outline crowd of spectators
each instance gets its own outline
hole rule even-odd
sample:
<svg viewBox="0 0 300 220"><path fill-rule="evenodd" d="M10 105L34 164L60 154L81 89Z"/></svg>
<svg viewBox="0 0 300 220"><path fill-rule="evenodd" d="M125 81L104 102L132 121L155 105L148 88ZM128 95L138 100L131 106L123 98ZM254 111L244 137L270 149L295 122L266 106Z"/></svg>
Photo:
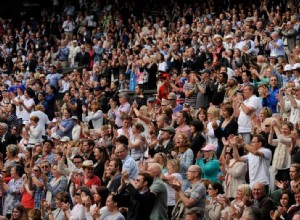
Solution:
<svg viewBox="0 0 300 220"><path fill-rule="evenodd" d="M52 8L41 9L40 16L17 24L9 19L0 19L0 205L0 219L100 220L164 220L171 219L200 220L238 219L257 220L300 219L300 19L299 1L206 1L94 1L82 0L64 1L54 0Z"/></svg>

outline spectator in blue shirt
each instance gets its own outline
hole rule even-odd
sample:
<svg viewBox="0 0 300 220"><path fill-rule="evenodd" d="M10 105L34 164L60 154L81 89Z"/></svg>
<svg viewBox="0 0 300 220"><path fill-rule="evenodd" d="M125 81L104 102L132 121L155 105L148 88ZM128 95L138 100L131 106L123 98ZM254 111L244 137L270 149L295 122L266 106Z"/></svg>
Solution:
<svg viewBox="0 0 300 220"><path fill-rule="evenodd" d="M57 130L56 134L60 136L60 137L67 136L71 139L72 139L72 131L74 124L74 122L72 118L71 117L71 110L69 109L64 109L63 112L63 119L62 119L58 117L57 120Z"/></svg>
<svg viewBox="0 0 300 220"><path fill-rule="evenodd" d="M263 83L258 86L258 90L259 94L262 99L262 106L265 107L269 107L272 111L272 113L276 113L277 111L277 103L278 101L274 96L270 95L269 91L268 90L268 85Z"/></svg>

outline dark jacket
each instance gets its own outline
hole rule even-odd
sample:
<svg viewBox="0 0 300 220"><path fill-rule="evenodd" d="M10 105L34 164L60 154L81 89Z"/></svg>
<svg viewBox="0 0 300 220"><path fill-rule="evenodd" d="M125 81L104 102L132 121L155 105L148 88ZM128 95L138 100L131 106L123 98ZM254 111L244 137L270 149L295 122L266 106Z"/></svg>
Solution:
<svg viewBox="0 0 300 220"><path fill-rule="evenodd" d="M167 155L167 157L171 157L171 151L172 151L174 147L174 143L172 139L170 139L166 146L160 145L155 149L156 154L157 153L161 152Z"/></svg>
<svg viewBox="0 0 300 220"><path fill-rule="evenodd" d="M128 194L123 196L127 196L127 199L129 199L129 203L126 203L126 205L129 209L127 215L126 220L148 220L150 219L150 215L152 211L156 199L156 195L148 189L146 192L142 193L136 190L132 184L128 184L126 187L126 191Z"/></svg>
<svg viewBox="0 0 300 220"><path fill-rule="evenodd" d="M17 144L17 141L16 136L15 136L10 133L6 133L3 137L0 137L0 152L3 156L3 159L7 158L6 157L6 147L11 144Z"/></svg>
<svg viewBox="0 0 300 220"><path fill-rule="evenodd" d="M223 147L223 145L222 138L225 137L227 139L230 134L232 134L236 135L238 130L238 124L235 119L233 119L223 128L225 129L222 129L222 125L224 122L224 120L221 121L217 129L215 130L214 131L215 137L218 138L218 143L219 149L217 153L217 155L220 155L222 151Z"/></svg>
<svg viewBox="0 0 300 220"><path fill-rule="evenodd" d="M78 52L75 57L75 62L78 62L78 66L83 66L88 67L90 63L90 56L88 52L84 52L84 54L81 53L83 52Z"/></svg>
<svg viewBox="0 0 300 220"><path fill-rule="evenodd" d="M196 137L192 137L191 142L191 149L192 149L194 154L194 158L196 158L198 151L205 145L206 141L202 134L200 133L202 132L198 132L195 136Z"/></svg>
<svg viewBox="0 0 300 220"><path fill-rule="evenodd" d="M273 201L270 197L266 196L264 196L259 202L259 208L261 209L262 213L262 219L267 220L271 220L270 216L270 212L271 210L275 210L275 205Z"/></svg>

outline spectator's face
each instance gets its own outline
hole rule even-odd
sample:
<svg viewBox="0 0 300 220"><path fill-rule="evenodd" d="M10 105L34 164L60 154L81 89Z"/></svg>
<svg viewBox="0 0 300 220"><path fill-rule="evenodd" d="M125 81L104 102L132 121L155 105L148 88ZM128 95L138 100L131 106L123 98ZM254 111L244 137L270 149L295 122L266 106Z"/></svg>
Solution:
<svg viewBox="0 0 300 220"><path fill-rule="evenodd" d="M49 142L46 142L43 147L43 153L47 155L48 154L51 152L51 146Z"/></svg>
<svg viewBox="0 0 300 220"><path fill-rule="evenodd" d="M45 174L49 173L51 168L49 163L45 163L41 164L41 169L44 174Z"/></svg>
<svg viewBox="0 0 300 220"><path fill-rule="evenodd" d="M88 143L89 142L83 142L83 148L82 149L84 153L88 153L90 149L90 147Z"/></svg>
<svg viewBox="0 0 300 220"><path fill-rule="evenodd" d="M278 82L277 78L273 77L271 77L270 81L270 85L273 87L277 86Z"/></svg>
<svg viewBox="0 0 300 220"><path fill-rule="evenodd" d="M264 196L265 195L265 191L264 186L263 184L254 184L252 191L253 198L257 200L258 200Z"/></svg>
<svg viewBox="0 0 300 220"><path fill-rule="evenodd" d="M290 167L290 171L289 172L291 180L293 180L299 177L299 173L295 167Z"/></svg>
<svg viewBox="0 0 300 220"><path fill-rule="evenodd" d="M123 127L128 128L129 128L131 123L130 120L123 120L122 123Z"/></svg>
<svg viewBox="0 0 300 220"><path fill-rule="evenodd" d="M280 205L283 207L288 207L289 205L289 195L287 194L282 194L281 198L280 199Z"/></svg>
<svg viewBox="0 0 300 220"><path fill-rule="evenodd" d="M20 219L22 215L20 211L16 208L14 208L13 211L12 216L13 214L13 219Z"/></svg>
<svg viewBox="0 0 300 220"><path fill-rule="evenodd" d="M181 113L177 113L177 119L176 120L178 125L180 125L184 124L185 120L183 114Z"/></svg>
<svg viewBox="0 0 300 220"><path fill-rule="evenodd" d="M242 80L244 83L249 82L249 78L246 73L242 73Z"/></svg>
<svg viewBox="0 0 300 220"><path fill-rule="evenodd" d="M296 193L298 194L295 194L294 199L295 197L295 201L298 206L300 205L300 193Z"/></svg>
<svg viewBox="0 0 300 220"><path fill-rule="evenodd" d="M77 167L75 168L81 168L83 163L82 159L80 158L74 158L73 160L73 164Z"/></svg>
<svg viewBox="0 0 300 220"><path fill-rule="evenodd" d="M141 191L143 189L145 182L144 181L144 177L139 175L135 181L134 184L135 189L139 191Z"/></svg>
<svg viewBox="0 0 300 220"><path fill-rule="evenodd" d="M110 196L108 196L106 203L106 205L107 209L111 212L116 208L117 204L113 201L112 196L111 194Z"/></svg>
<svg viewBox="0 0 300 220"><path fill-rule="evenodd" d="M115 155L116 153L116 156L122 160L125 159L128 153L126 149L122 144L118 144L116 148Z"/></svg>
<svg viewBox="0 0 300 220"><path fill-rule="evenodd" d="M115 167L115 162L114 161L110 161L109 166L109 170L110 174L114 176L116 174L117 170L116 165Z"/></svg>
<svg viewBox="0 0 300 220"><path fill-rule="evenodd" d="M250 90L248 86L246 86L243 91L243 94L246 99L250 98L252 96L253 92L251 91Z"/></svg>
<svg viewBox="0 0 300 220"><path fill-rule="evenodd" d="M85 176L90 178L93 177L93 167L85 167L84 170Z"/></svg>

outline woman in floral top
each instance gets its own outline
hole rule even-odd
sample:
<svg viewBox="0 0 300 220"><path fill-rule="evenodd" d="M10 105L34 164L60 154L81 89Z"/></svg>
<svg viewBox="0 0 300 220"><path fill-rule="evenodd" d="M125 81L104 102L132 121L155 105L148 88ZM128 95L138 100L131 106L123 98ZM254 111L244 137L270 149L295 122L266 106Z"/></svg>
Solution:
<svg viewBox="0 0 300 220"><path fill-rule="evenodd" d="M3 215L7 217L8 218L10 218L12 213L13 208L16 204L20 203L21 195L21 188L23 183L22 176L24 172L24 168L19 164L13 167L12 166L11 173L12 178L7 185L4 181L2 177L0 180L0 184L2 187L4 191L5 195L3 210Z"/></svg>

